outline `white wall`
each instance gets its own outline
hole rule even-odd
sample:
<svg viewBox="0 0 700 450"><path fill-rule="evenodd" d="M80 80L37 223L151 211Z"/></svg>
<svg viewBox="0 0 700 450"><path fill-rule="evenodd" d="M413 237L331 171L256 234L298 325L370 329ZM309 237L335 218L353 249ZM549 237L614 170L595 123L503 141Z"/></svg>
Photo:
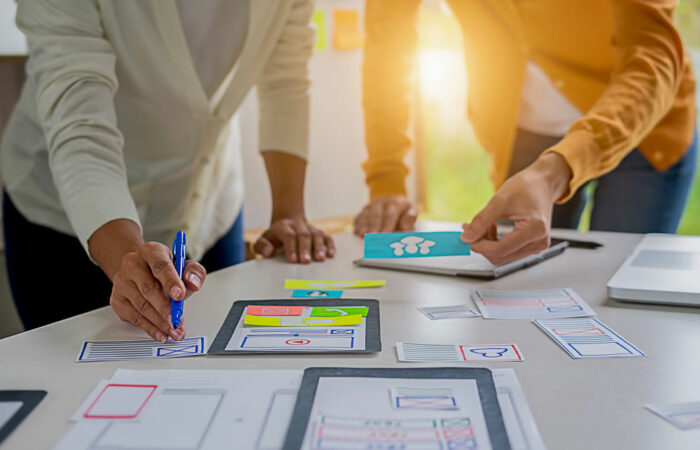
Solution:
<svg viewBox="0 0 700 450"><path fill-rule="evenodd" d="M310 154L306 185L306 210L310 219L355 215L367 201L368 195L361 164L366 158L366 153L361 105L361 72L362 50L337 50L333 48L332 39L333 24L332 19L334 9L354 9L363 12L364 0L317 0L316 8L325 11L329 48L324 51L315 51L310 66L312 83L311 94L311 119ZM257 110L255 92L245 100L241 113L246 191L244 213L246 229L264 227L269 223L270 211L269 189L262 160L257 150ZM409 181L409 189L414 183L412 177Z"/></svg>
<svg viewBox="0 0 700 450"><path fill-rule="evenodd" d="M0 0L0 55L25 55L27 52L27 46L23 35L16 27L14 23L16 4L15 0Z"/></svg>

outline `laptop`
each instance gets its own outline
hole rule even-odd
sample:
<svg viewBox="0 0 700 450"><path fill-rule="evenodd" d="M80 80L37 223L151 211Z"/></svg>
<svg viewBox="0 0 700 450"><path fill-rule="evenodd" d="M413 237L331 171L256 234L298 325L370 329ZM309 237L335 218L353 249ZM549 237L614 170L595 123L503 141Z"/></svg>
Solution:
<svg viewBox="0 0 700 450"><path fill-rule="evenodd" d="M672 235L668 234L647 234L609 281L607 285L608 296L617 300L640 302L677 304L700 306L700 237Z"/></svg>
<svg viewBox="0 0 700 450"><path fill-rule="evenodd" d="M391 259L359 259L353 262L359 266L366 267L398 270L488 279L496 279L521 269L529 267L562 253L569 244L566 240L551 239L549 248L540 253L526 257L504 265L496 266L489 262L483 255L473 252L469 255L440 257Z"/></svg>

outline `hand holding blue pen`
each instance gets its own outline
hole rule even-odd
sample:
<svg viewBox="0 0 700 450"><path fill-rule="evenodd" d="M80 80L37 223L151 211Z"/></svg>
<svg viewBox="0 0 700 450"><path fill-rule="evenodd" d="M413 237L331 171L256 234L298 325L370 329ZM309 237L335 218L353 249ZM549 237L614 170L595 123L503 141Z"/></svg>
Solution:
<svg viewBox="0 0 700 450"><path fill-rule="evenodd" d="M178 231L174 240L172 249L174 262L175 267L179 277L182 279L186 258L186 237L184 231ZM172 325L174 329L178 329L181 323L182 319L184 300L177 301L171 298L170 312L171 316Z"/></svg>

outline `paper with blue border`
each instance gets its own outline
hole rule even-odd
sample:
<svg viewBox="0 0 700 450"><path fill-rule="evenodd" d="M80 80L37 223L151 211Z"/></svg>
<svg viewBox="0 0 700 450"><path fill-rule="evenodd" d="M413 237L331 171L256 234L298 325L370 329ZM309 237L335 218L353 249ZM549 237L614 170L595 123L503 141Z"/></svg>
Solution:
<svg viewBox="0 0 700 450"><path fill-rule="evenodd" d="M342 298L343 290L330 290L308 289L296 289L291 293L291 298Z"/></svg>
<svg viewBox="0 0 700 450"><path fill-rule="evenodd" d="M460 240L461 232L402 232L398 233L369 233L364 236L364 259L371 259L410 258L423 257L462 256L470 255L470 245Z"/></svg>
<svg viewBox="0 0 700 450"><path fill-rule="evenodd" d="M202 355L206 353L206 337L187 337L180 341L169 340L164 343L149 339L143 340L99 341L85 341L82 346L75 362L104 361L119 360L184 357Z"/></svg>
<svg viewBox="0 0 700 450"><path fill-rule="evenodd" d="M647 355L620 335L596 319L592 318L575 318L571 319L540 319L532 321L536 325L558 344L574 359L632 357L646 357Z"/></svg>

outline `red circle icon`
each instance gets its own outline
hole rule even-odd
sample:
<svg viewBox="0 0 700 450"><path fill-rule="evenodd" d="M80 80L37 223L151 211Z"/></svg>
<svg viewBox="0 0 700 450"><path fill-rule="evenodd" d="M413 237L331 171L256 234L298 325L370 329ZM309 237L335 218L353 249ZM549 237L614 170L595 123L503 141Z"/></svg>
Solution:
<svg viewBox="0 0 700 450"><path fill-rule="evenodd" d="M311 341L307 339L290 339L284 342L288 345L306 345L310 343Z"/></svg>

